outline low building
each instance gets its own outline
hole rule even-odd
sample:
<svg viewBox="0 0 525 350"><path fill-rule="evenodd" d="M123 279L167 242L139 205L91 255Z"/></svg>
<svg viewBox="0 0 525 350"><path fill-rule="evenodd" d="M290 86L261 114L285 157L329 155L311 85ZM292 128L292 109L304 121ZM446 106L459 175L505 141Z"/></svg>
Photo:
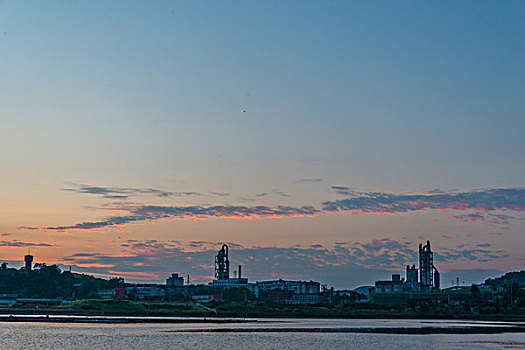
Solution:
<svg viewBox="0 0 525 350"><path fill-rule="evenodd" d="M256 282L256 286L259 291L284 290L291 291L295 294L320 294L320 283L312 281L296 281L279 279L279 280Z"/></svg>
<svg viewBox="0 0 525 350"><path fill-rule="evenodd" d="M259 296L259 289L255 283L249 283L247 278L228 278L230 279L221 280L215 279L207 285L211 287L226 288L244 288L249 290L257 299Z"/></svg>
<svg viewBox="0 0 525 350"><path fill-rule="evenodd" d="M179 287L184 285L184 278L177 273L173 273L167 280L166 278L166 286L171 287Z"/></svg>
<svg viewBox="0 0 525 350"><path fill-rule="evenodd" d="M151 299L162 299L166 297L166 287L159 285L136 285L134 286L130 286L126 287L126 296L130 299L138 300Z"/></svg>
<svg viewBox="0 0 525 350"><path fill-rule="evenodd" d="M284 303L289 304L312 304L319 303L320 301L320 294L293 294L290 298L284 301Z"/></svg>
<svg viewBox="0 0 525 350"><path fill-rule="evenodd" d="M276 303L285 303L285 301L291 299L293 294L293 292L289 290L269 290L267 296L269 301Z"/></svg>
<svg viewBox="0 0 525 350"><path fill-rule="evenodd" d="M111 288L107 289L99 289L98 288L97 293L101 299L111 299L114 297L115 293L115 292L114 288Z"/></svg>
<svg viewBox="0 0 525 350"><path fill-rule="evenodd" d="M115 290L115 298L118 299L124 299L126 296L126 291L125 287L117 287L113 290Z"/></svg>
<svg viewBox="0 0 525 350"><path fill-rule="evenodd" d="M217 301L222 300L222 296L219 294L210 294L208 295L195 295L190 298L195 302L200 303L215 301Z"/></svg>
<svg viewBox="0 0 525 350"><path fill-rule="evenodd" d="M420 286L418 280L418 269L414 266L416 265L409 266L411 265L407 265L406 268L406 275L405 288L412 291L418 291L420 290Z"/></svg>
<svg viewBox="0 0 525 350"><path fill-rule="evenodd" d="M229 278L227 279L222 279L224 280L216 279L212 280L212 282L208 284L213 287L246 287L247 284L248 286L248 279L246 278Z"/></svg>
<svg viewBox="0 0 525 350"><path fill-rule="evenodd" d="M375 293L383 293L398 292L402 292L404 289L404 280L402 279L401 278L399 274L393 274L392 276L392 280L390 281L376 281L375 284Z"/></svg>
<svg viewBox="0 0 525 350"><path fill-rule="evenodd" d="M337 290L333 291L328 294L333 294L333 301L334 301L336 305L338 305L351 302L357 302L359 299L359 295L357 292L350 290Z"/></svg>
<svg viewBox="0 0 525 350"><path fill-rule="evenodd" d="M124 299L126 295L126 292L125 287L115 287L117 288L99 289L98 288L97 293L101 299Z"/></svg>

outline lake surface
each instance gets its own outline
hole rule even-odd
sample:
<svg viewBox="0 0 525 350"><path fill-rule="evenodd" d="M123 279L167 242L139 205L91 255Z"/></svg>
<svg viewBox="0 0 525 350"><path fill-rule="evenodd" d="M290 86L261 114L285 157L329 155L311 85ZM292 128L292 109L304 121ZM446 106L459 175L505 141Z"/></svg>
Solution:
<svg viewBox="0 0 525 350"><path fill-rule="evenodd" d="M472 322L409 320L335 320L313 319L261 319L254 323L216 324L201 323L179 324L82 324L30 322L14 323L5 322L0 324L0 349L140 349L251 349L374 349L412 350L421 349L525 349L525 333L512 333L481 335L406 335L372 334L317 333L265 333L264 331L252 333L181 333L169 332L177 330L221 328L276 328L280 327L307 328L370 327L453 327L469 325L490 326L500 326L506 323L494 322Z"/></svg>

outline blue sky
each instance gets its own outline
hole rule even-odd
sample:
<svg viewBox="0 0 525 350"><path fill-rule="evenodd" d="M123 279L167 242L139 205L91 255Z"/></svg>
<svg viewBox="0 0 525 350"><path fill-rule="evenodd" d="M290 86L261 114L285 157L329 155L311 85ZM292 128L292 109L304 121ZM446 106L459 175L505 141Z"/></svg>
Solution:
<svg viewBox="0 0 525 350"><path fill-rule="evenodd" d="M54 242L70 252L85 249L92 233L79 232L62 235L23 229L19 227L62 227L84 222L99 222L114 214L100 209L133 205L198 206L311 206L320 211L324 202L345 199L331 187L340 186L363 192L422 193L435 189L457 192L495 188L518 189L524 187L524 20L525 5L518 1L398 2L298 1L280 2L232 1L218 2L68 1L44 2L0 1L0 141L2 170L0 174L0 230L27 242ZM407 222L398 227L366 213L360 216L269 219L240 224L213 218L206 223L179 220L128 227L127 239L240 241L244 247L274 245L279 248L319 243L330 246L339 241L364 243L373 239L430 238L459 234L457 230L468 230L504 250L522 243L523 221L517 218L503 236L490 236L492 227L475 226L487 218L462 217L468 228L440 227L437 211L421 215L397 213L389 221L408 214ZM85 186L124 189L158 189L178 194L193 192L198 194L160 197L137 190L124 206L115 199L70 190ZM499 270L519 267L519 256L512 253L500 259ZM62 251L40 247L42 258L58 261ZM116 232L97 235L96 241L116 240ZM442 245L449 250L469 239L463 234L459 240ZM21 254L19 247L11 247L6 253L10 260ZM447 216L475 215L476 209ZM105 246L102 254L117 254ZM327 228L333 235L319 233Z"/></svg>

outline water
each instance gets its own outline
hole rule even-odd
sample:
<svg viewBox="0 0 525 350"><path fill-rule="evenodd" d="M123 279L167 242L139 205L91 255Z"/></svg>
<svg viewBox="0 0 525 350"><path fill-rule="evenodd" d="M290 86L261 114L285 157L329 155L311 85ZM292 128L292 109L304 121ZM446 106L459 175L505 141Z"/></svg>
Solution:
<svg viewBox="0 0 525 350"><path fill-rule="evenodd" d="M414 327L430 326L453 327L460 325L501 325L501 323L406 320L318 320L312 319L280 320L274 319L254 323L222 324L194 323L190 324L79 324L45 323L0 323L0 349L80 349L85 350L106 349L218 349L222 348L227 349L353 349L372 350L387 349L398 350L435 349L525 349L525 334L515 333L488 335L403 335L369 334L317 333L267 333L263 332L230 334L226 333L174 333L169 331L173 330L239 327L243 328L286 327L299 327L303 328L320 327Z"/></svg>

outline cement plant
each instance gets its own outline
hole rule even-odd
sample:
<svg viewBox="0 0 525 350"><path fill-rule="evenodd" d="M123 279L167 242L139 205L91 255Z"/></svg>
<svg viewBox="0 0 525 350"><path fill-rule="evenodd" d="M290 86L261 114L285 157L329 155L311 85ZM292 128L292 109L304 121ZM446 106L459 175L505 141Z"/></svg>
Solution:
<svg viewBox="0 0 525 350"><path fill-rule="evenodd" d="M208 284L193 284L189 274L174 273L166 279L165 284L147 284L127 283L121 278L104 279L68 271L61 271L58 266L39 263L33 264L33 256L29 254L24 257L25 265L18 270L8 267L7 262L0 266L0 307L7 313L23 310L27 312L46 310L51 313L62 312L88 313L133 314L238 316L243 315L268 316L379 317L412 317L513 319L522 315L525 308L525 271L511 272L499 278L486 280L483 284L470 286L457 284L445 289L440 288L440 273L434 262L434 255L429 241L424 244L419 244L418 265L407 265L404 278L399 274L393 274L389 280L378 280L372 285L363 286L350 290L337 290L318 281L308 280L292 280L282 278L252 282L243 275L242 266L238 264L231 277L230 248L224 243L214 257L214 277Z"/></svg>

